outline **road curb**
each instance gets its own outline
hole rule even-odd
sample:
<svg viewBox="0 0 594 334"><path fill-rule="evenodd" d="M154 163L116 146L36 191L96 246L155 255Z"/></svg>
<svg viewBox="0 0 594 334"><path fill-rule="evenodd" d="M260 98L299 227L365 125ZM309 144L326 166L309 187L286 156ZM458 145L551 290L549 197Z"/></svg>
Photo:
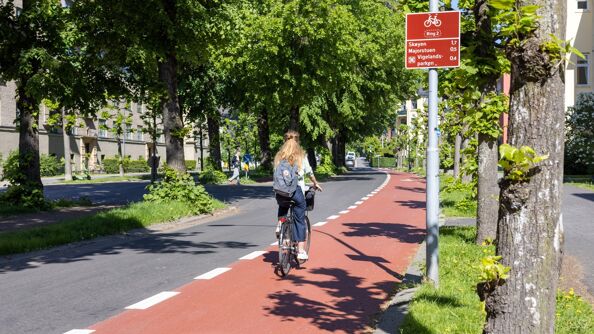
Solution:
<svg viewBox="0 0 594 334"><path fill-rule="evenodd" d="M374 329L373 334L394 334L399 333L399 329L408 313L409 305L422 280L423 275L420 270L420 264L422 264L425 258L426 251L425 242L421 243L413 260L409 266L402 282L403 290L398 291L389 303L387 308L381 316L375 330ZM412 286L413 287L405 288L408 286Z"/></svg>

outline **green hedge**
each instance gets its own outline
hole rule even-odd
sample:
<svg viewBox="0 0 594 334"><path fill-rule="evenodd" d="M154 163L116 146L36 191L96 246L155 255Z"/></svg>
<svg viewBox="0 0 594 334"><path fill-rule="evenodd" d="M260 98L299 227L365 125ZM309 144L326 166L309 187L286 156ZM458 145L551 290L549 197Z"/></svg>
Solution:
<svg viewBox="0 0 594 334"><path fill-rule="evenodd" d="M146 160L134 160L124 159L124 171L127 173L131 173L150 172L150 167ZM115 174L119 173L119 163L117 158L107 158L102 160L103 168L104 172L108 174Z"/></svg>
<svg viewBox="0 0 594 334"><path fill-rule="evenodd" d="M196 161L194 160L185 160L185 164L186 170L191 171L196 169Z"/></svg>
<svg viewBox="0 0 594 334"><path fill-rule="evenodd" d="M395 167L396 165L396 158L390 157L379 157L379 167L378 164L378 159L377 157L373 157L370 162L370 166L373 167L378 167L382 168L387 167Z"/></svg>

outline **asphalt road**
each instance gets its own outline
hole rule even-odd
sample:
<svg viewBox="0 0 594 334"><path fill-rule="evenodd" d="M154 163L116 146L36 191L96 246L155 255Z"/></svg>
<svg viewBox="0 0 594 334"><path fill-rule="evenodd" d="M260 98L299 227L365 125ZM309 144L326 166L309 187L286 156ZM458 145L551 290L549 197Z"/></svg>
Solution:
<svg viewBox="0 0 594 334"><path fill-rule="evenodd" d="M590 293L594 296L594 196L594 192L582 189L566 184L564 187L564 193L562 207L565 236L564 249L567 254L576 258L583 267L583 271L584 275L583 282L587 286Z"/></svg>
<svg viewBox="0 0 594 334"><path fill-rule="evenodd" d="M189 282L195 277L218 267L224 266L253 251L265 249L275 240L273 233L276 217L276 205L269 186L227 186L214 189L214 196L231 203L239 208L238 214L179 231L155 234L143 237L122 236L105 238L75 246L62 247L29 259L0 260L0 334L31 333L63 333L75 328L84 328L121 312L124 308L159 292L177 288ZM363 169L324 184L324 192L317 195L315 210L309 214L312 224L344 209L380 185L385 180L385 174ZM108 201L141 195L142 184L133 184L126 189L116 184L108 184L85 189L89 194ZM66 190L54 189L62 195L74 191L71 187L88 187L80 185L70 186ZM312 245L312 256L315 256L315 239ZM48 187L48 195L52 195L53 187ZM116 194L109 194L113 186ZM274 275L272 267L270 274Z"/></svg>

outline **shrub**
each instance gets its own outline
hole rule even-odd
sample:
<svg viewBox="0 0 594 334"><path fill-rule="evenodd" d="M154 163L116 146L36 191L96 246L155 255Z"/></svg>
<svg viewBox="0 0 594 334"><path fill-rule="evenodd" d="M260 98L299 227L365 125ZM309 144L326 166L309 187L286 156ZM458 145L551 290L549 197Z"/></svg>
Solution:
<svg viewBox="0 0 594 334"><path fill-rule="evenodd" d="M20 169L19 156L17 151L12 151L4 162L2 180L7 180L10 184L6 191L0 194L0 205L5 206L18 207L31 209L46 210L52 208L49 202L45 200L43 191L29 181Z"/></svg>
<svg viewBox="0 0 594 334"><path fill-rule="evenodd" d="M594 127L594 94L590 93L583 93L578 95L574 108L568 108L566 119L565 160L565 174L594 174L594 133L592 130Z"/></svg>
<svg viewBox="0 0 594 334"><path fill-rule="evenodd" d="M165 174L162 181L148 186L149 193L144 195L144 200L150 202L159 202L180 201L188 204L189 209L195 214L209 213L213 211L213 200L202 185L196 185L192 176L186 173L181 173L169 168L165 168Z"/></svg>
<svg viewBox="0 0 594 334"><path fill-rule="evenodd" d="M63 159L59 159L56 157L51 155L41 154L40 157L40 170L41 176L55 176L64 173L64 163Z"/></svg>
<svg viewBox="0 0 594 334"><path fill-rule="evenodd" d="M124 171L128 173L133 173L146 172L150 171L150 167L148 163L145 159L137 160L131 160L127 158L123 160ZM116 158L107 158L102 160L103 168L105 172L109 174L115 174L119 173L119 160L116 156Z"/></svg>
<svg viewBox="0 0 594 334"><path fill-rule="evenodd" d="M186 170L195 170L197 165L195 160L185 160L185 164Z"/></svg>
<svg viewBox="0 0 594 334"><path fill-rule="evenodd" d="M320 153L320 163L315 170L316 174L319 174L325 176L331 176L335 175L335 173L336 167L332 161L332 156L329 150L327 149L322 149Z"/></svg>
<svg viewBox="0 0 594 334"><path fill-rule="evenodd" d="M378 163L378 159L377 157L373 157L370 161L370 166L375 167L395 167L396 165L396 158L392 157L379 157L379 166Z"/></svg>
<svg viewBox="0 0 594 334"><path fill-rule="evenodd" d="M226 182L227 180L227 175L221 171L215 170L213 169L209 166L208 165L206 169L200 173L198 178L200 183L205 184L221 184Z"/></svg>

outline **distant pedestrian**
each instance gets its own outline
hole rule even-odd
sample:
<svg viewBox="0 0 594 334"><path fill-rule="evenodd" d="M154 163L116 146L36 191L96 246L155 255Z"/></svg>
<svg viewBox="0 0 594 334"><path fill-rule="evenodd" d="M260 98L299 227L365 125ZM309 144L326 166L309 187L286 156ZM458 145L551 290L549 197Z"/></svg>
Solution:
<svg viewBox="0 0 594 334"><path fill-rule="evenodd" d="M247 179L250 168L250 164L252 159L250 153L248 152L246 152L243 157L243 168L245 172L245 176Z"/></svg>
<svg viewBox="0 0 594 334"><path fill-rule="evenodd" d="M238 149L233 157L231 161L231 165L233 169L233 175L228 180L231 184L231 182L236 179L237 185L240 185L240 168L241 162L240 153L239 149Z"/></svg>

